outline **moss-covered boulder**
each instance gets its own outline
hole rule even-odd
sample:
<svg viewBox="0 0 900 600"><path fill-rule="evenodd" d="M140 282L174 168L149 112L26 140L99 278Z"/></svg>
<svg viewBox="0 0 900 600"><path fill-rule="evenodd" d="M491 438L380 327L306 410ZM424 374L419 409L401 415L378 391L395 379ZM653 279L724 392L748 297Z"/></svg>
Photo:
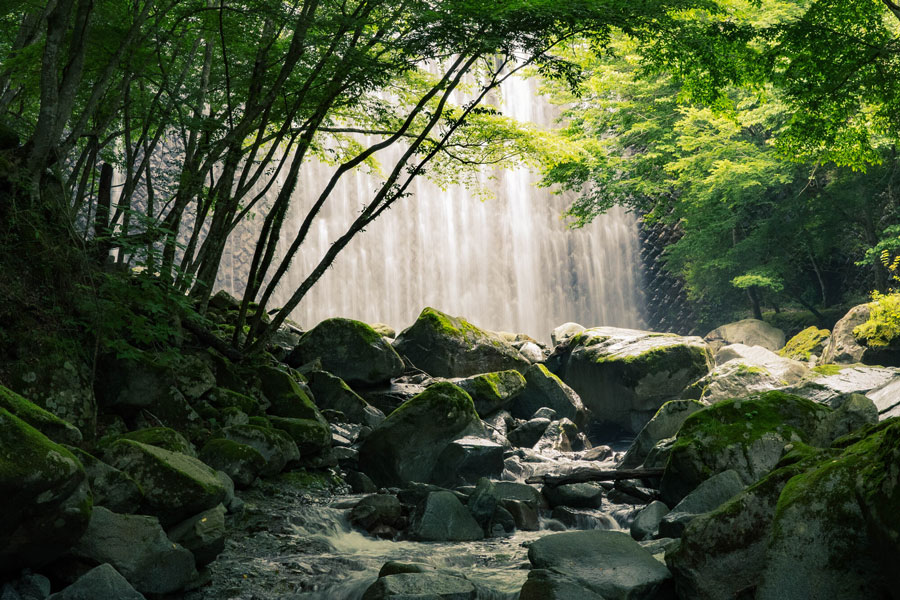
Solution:
<svg viewBox="0 0 900 600"><path fill-rule="evenodd" d="M225 473L233 480L235 487L242 489L250 486L267 465L267 461L260 452L251 446L223 438L217 438L208 441L200 451L199 456L200 460L217 470Z"/></svg>
<svg viewBox="0 0 900 600"><path fill-rule="evenodd" d="M76 542L86 529L91 512L92 500L83 467L72 453L5 409L0 407L0 574L13 572L24 567L38 568L55 559Z"/></svg>
<svg viewBox="0 0 900 600"><path fill-rule="evenodd" d="M839 456L819 463L816 467L789 480L779 496L767 546L763 576L756 595L757 600L773 600L787 597L806 598L881 598L896 595L898 580L896 569L900 561L900 425L900 419L892 419L848 439L860 439L845 448Z"/></svg>
<svg viewBox="0 0 900 600"><path fill-rule="evenodd" d="M70 423L45 410L28 400L5 387L0 386L0 406L38 430L52 440L58 443L76 445L82 442L82 432Z"/></svg>
<svg viewBox="0 0 900 600"><path fill-rule="evenodd" d="M433 376L442 377L466 377L482 373L509 370L524 371L531 365L514 346L495 333L480 328L459 317L453 317L428 306L420 314L415 323L400 334L394 343L394 348L415 366Z"/></svg>
<svg viewBox="0 0 900 600"><path fill-rule="evenodd" d="M585 427L588 420L588 414L578 394L557 376L549 371L544 364L534 364L525 373L526 386L524 390L514 399L509 408L512 415L522 419L531 419L539 408L551 408L559 418L566 418L574 422L580 427Z"/></svg>
<svg viewBox="0 0 900 600"><path fill-rule="evenodd" d="M138 511L143 503L143 492L140 486L128 475L106 463L89 453L76 447L66 446L84 466L93 498L93 506L102 506L114 512L121 513L133 513Z"/></svg>
<svg viewBox="0 0 900 600"><path fill-rule="evenodd" d="M193 457L197 456L195 448L182 434L168 427L153 427L125 433L109 438L104 438L100 443L101 448L108 447L118 439L128 439L174 452L185 454Z"/></svg>
<svg viewBox="0 0 900 600"><path fill-rule="evenodd" d="M344 414L350 422L375 427L385 418L384 413L370 404L355 392L340 378L325 371L311 371L308 376L308 384L315 397L316 404L321 410L329 409L338 411Z"/></svg>
<svg viewBox="0 0 900 600"><path fill-rule="evenodd" d="M471 397L459 387L445 381L433 385L395 410L373 431L360 448L359 461L360 469L372 478L379 486L400 486L410 482L430 482L438 458L451 441L472 434L483 435L483 427L474 407Z"/></svg>
<svg viewBox="0 0 900 600"><path fill-rule="evenodd" d="M520 372L513 370L479 374L454 382L472 397L476 410L481 417L487 416L505 407L511 400L515 398L525 389L526 380Z"/></svg>
<svg viewBox="0 0 900 600"><path fill-rule="evenodd" d="M794 442L809 442L817 436L819 428L831 412L828 408L805 399L775 391L758 395L722 401L690 415L683 423L676 436L661 483L662 499L670 506L674 506L701 483L713 475L731 469L735 470L746 485L752 484L771 471L785 453L785 446Z"/></svg>
<svg viewBox="0 0 900 600"><path fill-rule="evenodd" d="M349 383L368 385L382 383L400 375L404 367L402 359L386 340L366 323L344 318L332 318L321 322L302 336L297 346L285 361L290 365L296 367L319 359L323 369L339 377Z"/></svg>
<svg viewBox="0 0 900 600"><path fill-rule="evenodd" d="M571 338L559 374L563 381L575 390L596 421L615 425L637 434L665 402L677 398L687 386L707 374L713 365L712 356L708 347L700 338L605 327L586 330Z"/></svg>
<svg viewBox="0 0 900 600"><path fill-rule="evenodd" d="M778 351L778 354L783 357L800 361L810 361L810 359L816 359L821 358L825 351L830 340L831 334L830 330L817 328L813 325L801 331L787 342L783 348Z"/></svg>
<svg viewBox="0 0 900 600"><path fill-rule="evenodd" d="M298 382L293 375L283 370L273 367L263 366L258 371L261 387L263 393L270 404L267 411L270 415L290 418L309 419L325 422L324 418L314 402L311 393L305 383Z"/></svg>
<svg viewBox="0 0 900 600"><path fill-rule="evenodd" d="M675 436L687 417L705 407L705 405L695 400L684 399L682 400L674 400L663 404L654 416L641 430L625 454L619 466L621 468L635 468L642 464L656 444L665 439Z"/></svg>
<svg viewBox="0 0 900 600"><path fill-rule="evenodd" d="M286 432L266 426L249 424L247 425L235 425L224 428L221 433L224 438L254 448L266 461L265 468L258 473L263 476L270 476L279 473L290 463L300 459L300 453L295 442Z"/></svg>
<svg viewBox="0 0 900 600"><path fill-rule="evenodd" d="M811 377L812 373L805 363L786 358L759 346L748 346L741 344L732 344L719 349L715 356L717 366L708 374L689 387L682 395L712 403L725 399L782 388L799 383Z"/></svg>
<svg viewBox="0 0 900 600"><path fill-rule="evenodd" d="M204 399L213 407L220 412L228 408L237 408L247 415L252 416L261 415L264 411L259 400L249 395L244 394L222 387L215 387L208 392Z"/></svg>
<svg viewBox="0 0 900 600"><path fill-rule="evenodd" d="M179 522L192 515L211 508L223 501L226 491L214 469L197 459L187 455L127 439L120 439L109 446L104 455L108 463L127 474L139 484L144 493L146 514L156 515L165 526Z"/></svg>
<svg viewBox="0 0 900 600"><path fill-rule="evenodd" d="M811 378L783 389L785 392L800 396L834 408L838 407L853 394L862 394L870 396L878 390L885 389L892 384L900 383L900 369L857 365L824 364L813 368Z"/></svg>
<svg viewBox="0 0 900 600"><path fill-rule="evenodd" d="M331 447L332 434L328 424L318 420L290 418L271 416L270 421L273 427L287 433L296 444L302 457L313 456L317 455Z"/></svg>
<svg viewBox="0 0 900 600"><path fill-rule="evenodd" d="M743 344L749 346L757 346L765 348L771 351L777 351L785 345L785 335L783 331L763 321L755 319L746 319L723 325L709 332L703 339L716 351L723 346L733 344Z"/></svg>

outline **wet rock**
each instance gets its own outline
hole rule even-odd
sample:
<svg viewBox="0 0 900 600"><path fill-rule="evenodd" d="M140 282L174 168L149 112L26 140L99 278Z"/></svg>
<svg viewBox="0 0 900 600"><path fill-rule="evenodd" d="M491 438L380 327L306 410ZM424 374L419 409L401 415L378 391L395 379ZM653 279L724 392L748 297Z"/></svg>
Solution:
<svg viewBox="0 0 900 600"><path fill-rule="evenodd" d="M785 335L783 331L763 321L755 319L746 319L720 326L707 334L704 339L715 352L722 346L733 344L742 344L748 346L758 346L774 352L785 346Z"/></svg>
<svg viewBox="0 0 900 600"><path fill-rule="evenodd" d="M602 327L587 330L570 341L570 355L562 366L561 379L573 388L597 421L618 426L630 432L638 433L666 401L677 398L687 386L708 373L713 366L711 354L707 345L699 338L615 328Z"/></svg>
<svg viewBox="0 0 900 600"><path fill-rule="evenodd" d="M143 493L139 485L130 477L121 471L105 463L87 452L74 447L67 447L78 459L84 467L92 494L94 506L102 506L114 512L125 513L132 513L137 512L143 501Z"/></svg>
<svg viewBox="0 0 900 600"><path fill-rule="evenodd" d="M412 539L424 541L462 541L479 540L484 537L482 529L466 508L455 495L447 491L430 492L424 502L417 506L409 530L409 534Z"/></svg>
<svg viewBox="0 0 900 600"><path fill-rule="evenodd" d="M676 538L680 537L686 525L699 515L712 511L743 490L745 486L738 474L734 471L728 470L713 476L703 482L680 502L669 512L662 517L659 523L659 537Z"/></svg>
<svg viewBox="0 0 900 600"><path fill-rule="evenodd" d="M551 423L550 419L542 418L536 418L528 421L519 426L508 433L507 437L509 441L513 446L520 447L531 448L540 440L547 428Z"/></svg>
<svg viewBox="0 0 900 600"><path fill-rule="evenodd" d="M582 452L580 456L580 460L589 461L603 461L612 458L615 454L611 447L606 445L600 445L602 446L597 446Z"/></svg>
<svg viewBox="0 0 900 600"><path fill-rule="evenodd" d="M72 584L59 592L49 596L46 600L92 600L105 599L128 600L145 600L144 596L135 590L129 582L110 564L104 563L83 575Z"/></svg>
<svg viewBox="0 0 900 600"><path fill-rule="evenodd" d="M496 488L495 484L485 477L478 480L478 481L475 489L469 497L466 505L470 514L486 533L490 534L491 528L491 523L497 508L500 502L500 495Z"/></svg>
<svg viewBox="0 0 900 600"><path fill-rule="evenodd" d="M540 528L539 514L536 506L530 503L518 500L510 499L501 499L500 506L506 510L512 517L516 528L523 531L538 531Z"/></svg>
<svg viewBox="0 0 900 600"><path fill-rule="evenodd" d="M322 369L331 373L352 385L357 384L370 385L385 382L402 374L404 367L402 359L386 340L370 326L362 322L343 318L332 318L321 322L302 336L298 345L286 360L289 365L296 367L317 359L321 360Z"/></svg>
<svg viewBox="0 0 900 600"><path fill-rule="evenodd" d="M324 371L314 371L308 374L309 380L308 384L314 396L316 405L321 409L329 409L341 411L349 422L375 427L383 421L385 417L384 413L367 402L355 392L340 378Z"/></svg>
<svg viewBox="0 0 900 600"><path fill-rule="evenodd" d="M109 447L105 455L111 465L122 471L135 480L144 492L145 508L148 513L158 517L163 524L174 524L190 516L214 507L224 500L225 489L216 475L216 471L196 458L130 440L120 439Z"/></svg>
<svg viewBox="0 0 900 600"><path fill-rule="evenodd" d="M377 491L377 487L371 479L366 475L358 471L351 470L346 473L345 480L354 493L365 493L369 494Z"/></svg>
<svg viewBox="0 0 900 600"><path fill-rule="evenodd" d="M522 374L514 370L508 370L499 372L479 374L454 382L472 396L477 413L483 418L503 408L512 400L521 394L526 385L526 381Z"/></svg>
<svg viewBox="0 0 900 600"><path fill-rule="evenodd" d="M831 411L827 408L810 401L776 391L763 394L719 402L693 414L686 419L676 437L663 476L660 489L663 501L673 506L705 480L715 474L731 469L735 470L745 485L753 483L769 472L783 456L785 446L791 442L811 440L821 423Z"/></svg>
<svg viewBox="0 0 900 600"><path fill-rule="evenodd" d="M469 434L483 435L483 426L475 411L471 397L458 387L449 383L442 382L433 385L389 415L366 439L360 449L360 469L368 475L380 486L402 485L411 481L427 482L432 481L432 474L444 449L454 440Z"/></svg>
<svg viewBox="0 0 900 600"><path fill-rule="evenodd" d="M247 488L254 482L267 465L266 459L254 447L223 438L216 438L207 442L201 450L199 457L204 463L217 470L222 471L228 475L239 489Z"/></svg>
<svg viewBox="0 0 900 600"><path fill-rule="evenodd" d="M0 386L0 406L39 431L56 443L74 445L81 443L82 439L82 433L78 428L5 387Z"/></svg>
<svg viewBox="0 0 900 600"><path fill-rule="evenodd" d="M296 444L285 432L257 425L232 425L223 429L222 434L226 439L252 447L266 460L265 468L258 473L262 476L269 476L281 472L289 462L300 460L300 454Z"/></svg>
<svg viewBox="0 0 900 600"><path fill-rule="evenodd" d="M440 573L400 573L381 577L367 589L362 600L381 600L411 598L425 598L437 600L473 600L477 597L475 585L463 578Z"/></svg>
<svg viewBox="0 0 900 600"><path fill-rule="evenodd" d="M557 574L550 570L542 569L532 569L528 575L528 579L521 589L519 597L520 600L604 600L604 598L566 576Z"/></svg>
<svg viewBox="0 0 900 600"><path fill-rule="evenodd" d="M576 508L601 508L604 490L599 484L593 483L573 483L556 486L544 486L543 493L551 507L562 506L566 506Z"/></svg>
<svg viewBox="0 0 900 600"><path fill-rule="evenodd" d="M510 405L510 411L515 417L525 419L531 418L536 411L544 407L552 409L559 416L571 420L580 427L586 426L587 418L587 413L578 394L558 377L552 373L542 363L531 366L525 373L526 386L522 392Z"/></svg>
<svg viewBox="0 0 900 600"><path fill-rule="evenodd" d="M503 469L504 447L484 437L468 436L449 442L438 458L433 470L431 480L448 488L475 482L484 477L499 477Z"/></svg>
<svg viewBox="0 0 900 600"><path fill-rule="evenodd" d="M668 507L663 503L659 501L653 501L641 510L636 516L630 527L630 533L633 539L639 541L647 539L657 531L661 520L669 511Z"/></svg>
<svg viewBox="0 0 900 600"><path fill-rule="evenodd" d="M663 598L672 577L666 568L624 532L594 530L562 533L546 536L537 540L530 545L528 555L532 566L537 569L548 569L571 582L607 599L648 599ZM596 565L604 565L599 570Z"/></svg>
<svg viewBox="0 0 900 600"><path fill-rule="evenodd" d="M6 573L26 567L39 567L55 559L77 540L86 529L91 512L91 497L84 468L73 454L3 408L0 408L0 536L0 573Z"/></svg>
<svg viewBox="0 0 900 600"><path fill-rule="evenodd" d="M531 365L512 345L497 334L479 328L461 318L453 317L429 307L424 309L414 324L399 335L393 346L416 367L436 377L466 377L480 373L502 371L511 369L523 372Z"/></svg>
<svg viewBox="0 0 900 600"><path fill-rule="evenodd" d="M225 521L226 508L221 504L211 509L202 512L174 526L167 532L169 539L190 551L193 555L197 566L201 567L210 563L224 550L226 530Z"/></svg>
<svg viewBox="0 0 900 600"><path fill-rule="evenodd" d="M88 529L72 551L74 555L100 564L110 563L137 591L148 594L167 594L182 590L196 575L194 559L189 551L168 539L156 518L148 516L117 514L98 506L93 512Z"/></svg>
<svg viewBox="0 0 900 600"><path fill-rule="evenodd" d="M353 525L367 531L371 531L378 526L397 527L402 516L402 509L401 504L397 497L389 494L372 494L362 499L352 508L349 519Z"/></svg>
<svg viewBox="0 0 900 600"><path fill-rule="evenodd" d="M694 400L673 400L662 405L652 419L642 428L622 459L619 468L634 468L639 467L656 444L661 440L672 437L676 434L687 417L703 408L704 404Z"/></svg>

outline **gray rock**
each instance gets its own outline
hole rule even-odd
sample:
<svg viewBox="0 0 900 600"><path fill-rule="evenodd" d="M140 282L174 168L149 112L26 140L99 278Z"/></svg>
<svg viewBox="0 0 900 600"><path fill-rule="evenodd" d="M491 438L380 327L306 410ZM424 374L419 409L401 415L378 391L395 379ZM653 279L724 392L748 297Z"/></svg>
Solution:
<svg viewBox="0 0 900 600"><path fill-rule="evenodd" d="M467 436L451 442L446 446L439 456L433 470L431 480L437 484L449 487L473 483L484 477L499 477L503 469L504 451L504 446L483 437Z"/></svg>
<svg viewBox="0 0 900 600"><path fill-rule="evenodd" d="M247 488L257 479L258 475L266 469L267 461L254 447L224 438L217 438L208 441L200 451L199 458L211 467L227 474L238 488Z"/></svg>
<svg viewBox="0 0 900 600"><path fill-rule="evenodd" d="M221 505L198 514L176 525L167 532L169 539L190 551L194 556L197 567L201 567L210 563L224 550L226 530L225 525L225 519L226 507Z"/></svg>
<svg viewBox="0 0 900 600"><path fill-rule="evenodd" d="M92 493L94 506L102 506L114 512L125 513L132 513L137 512L143 501L143 493L140 487L131 477L82 450L74 447L67 447L79 460L84 466Z"/></svg>
<svg viewBox="0 0 900 600"><path fill-rule="evenodd" d="M75 445L82 443L82 433L78 428L12 391L0 384L0 406L41 432L55 443Z"/></svg>
<svg viewBox="0 0 900 600"><path fill-rule="evenodd" d="M666 568L627 534L623 532L599 530L560 533L546 536L537 540L530 545L528 553L529 559L534 568L551 570L569 581L609 600L647 600L665 597L671 576Z"/></svg>
<svg viewBox="0 0 900 600"><path fill-rule="evenodd" d="M579 451L591 447L585 436L581 434L576 424L564 417L560 420L551 422L543 432L540 439L533 446L534 450L541 453L547 453L548 451L565 452Z"/></svg>
<svg viewBox="0 0 900 600"><path fill-rule="evenodd" d="M656 532L662 519L669 511L668 507L663 503L659 501L654 501L639 511L630 527L630 533L633 539L640 541L645 540L650 536Z"/></svg>
<svg viewBox="0 0 900 600"><path fill-rule="evenodd" d="M515 398L525 389L526 381L522 374L514 370L509 370L491 373L485 373L454 381L460 387L472 396L477 413L483 418L505 407L511 400Z"/></svg>
<svg viewBox="0 0 900 600"><path fill-rule="evenodd" d="M385 417L384 413L367 402L347 385L341 378L324 371L314 371L308 374L308 385L314 395L316 405L322 410L330 409L339 411L345 415L349 422L375 427L383 421Z"/></svg>
<svg viewBox="0 0 900 600"><path fill-rule="evenodd" d="M659 523L659 537L680 538L685 526L699 515L712 511L743 490L745 486L739 474L731 469L710 477L702 483L662 517Z"/></svg>
<svg viewBox="0 0 900 600"><path fill-rule="evenodd" d="M445 491L430 492L425 500L415 510L409 530L410 537L422 541L463 541L478 540L484 537L482 529L469 512L452 492Z"/></svg>
<svg viewBox="0 0 900 600"><path fill-rule="evenodd" d="M432 474L444 449L454 440L469 434L484 435L482 424L476 413L470 396L458 387L449 383L444 382L433 385L389 415L366 439L360 449L360 469L372 478L378 485L389 486L403 485L411 481L428 482L432 481Z"/></svg>
<svg viewBox="0 0 900 600"><path fill-rule="evenodd" d="M317 359L321 360L322 368L350 384L375 384L385 382L401 374L404 367L402 359L386 340L370 326L362 322L341 318L332 318L321 322L302 336L298 345L285 361L290 365L296 367Z"/></svg>
<svg viewBox="0 0 900 600"><path fill-rule="evenodd" d="M469 497L466 505L471 515L486 533L491 531L491 522L498 507L501 499L500 494L496 488L495 484L485 477L478 480L478 481L475 489Z"/></svg>
<svg viewBox="0 0 900 600"><path fill-rule="evenodd" d="M520 591L519 600L605 600L602 596L579 584L567 577L545 569L532 569L528 575L528 579Z"/></svg>
<svg viewBox="0 0 900 600"><path fill-rule="evenodd" d="M129 600L145 600L144 596L133 588L131 584L110 564L104 563L83 575L72 584L59 592L49 596L48 600L98 600L102 599Z"/></svg>
<svg viewBox="0 0 900 600"><path fill-rule="evenodd" d="M433 376L444 377L466 377L481 373L509 370L525 371L531 364L511 344L495 333L478 328L462 318L453 317L429 307L424 309L415 323L400 334L394 343L394 348L415 366Z"/></svg>
<svg viewBox="0 0 900 600"><path fill-rule="evenodd" d="M540 346L533 342L526 342L519 346L519 351L527 360L533 364L537 364L543 361L546 357L544 352Z"/></svg>
<svg viewBox="0 0 900 600"><path fill-rule="evenodd" d="M683 395L700 399L707 403L713 403L723 399L776 389L799 383L808 379L813 375L807 364L786 358L759 346L747 346L740 344L734 344L721 348L716 355L717 366L707 375L691 386Z"/></svg>
<svg viewBox="0 0 900 600"><path fill-rule="evenodd" d="M544 407L552 409L561 417L567 418L582 427L586 424L588 415L582 402L577 393L558 377L552 373L542 363L531 366L525 373L526 386L523 392L510 404L510 411L515 417L524 419L532 418L535 412Z"/></svg>
<svg viewBox="0 0 900 600"><path fill-rule="evenodd" d="M346 473L345 480L354 493L364 493L369 494L377 491L377 487L371 479L366 475L360 472L351 470Z"/></svg>
<svg viewBox="0 0 900 600"><path fill-rule="evenodd" d="M605 327L587 330L572 340L569 357L562 366L561 379L574 389L595 420L616 425L634 433L639 432L665 402L678 397L687 386L708 373L713 365L710 349L700 338Z"/></svg>
<svg viewBox="0 0 900 600"><path fill-rule="evenodd" d="M97 506L93 512L87 531L72 551L75 556L111 565L140 592L150 594L167 594L182 590L196 575L194 558L189 551L168 539L155 516L120 515Z"/></svg>
<svg viewBox="0 0 900 600"><path fill-rule="evenodd" d="M828 446L836 439L852 432L868 424L878 423L879 418L878 409L873 401L868 397L858 394L851 394L835 411L825 417L818 429L812 441L816 446Z"/></svg>
<svg viewBox="0 0 900 600"><path fill-rule="evenodd" d="M405 599L442 600L474 600L477 596L475 585L463 578L440 573L426 573L400 573L381 577L368 588L362 598L364 600L386 600L390 599L399 600Z"/></svg>
<svg viewBox="0 0 900 600"><path fill-rule="evenodd" d="M879 419L885 419L893 417L900 416L900 376L893 379L888 383L866 394L874 403L878 412Z"/></svg>
<svg viewBox="0 0 900 600"><path fill-rule="evenodd" d="M865 347L858 342L853 334L853 329L867 321L870 313L869 304L863 304L854 307L834 325L829 343L822 357L822 363L852 364L861 362L866 351Z"/></svg>
<svg viewBox="0 0 900 600"><path fill-rule="evenodd" d="M893 383L900 382L900 369L892 368L872 367L860 365L847 366L835 365L824 365L813 370L818 375L811 380L783 389L785 392L809 399L834 408L839 407L842 402L852 394L861 394L868 395Z"/></svg>
<svg viewBox="0 0 900 600"><path fill-rule="evenodd" d="M785 335L783 331L763 321L755 319L745 319L739 321L720 326L707 334L704 339L715 351L722 346L732 344L742 344L748 346L759 346L775 352L785 346Z"/></svg>
<svg viewBox="0 0 900 600"><path fill-rule="evenodd" d="M535 418L524 423L507 434L507 438L513 446L531 448L540 440L551 421L545 418Z"/></svg>
<svg viewBox="0 0 900 600"><path fill-rule="evenodd" d="M51 589L51 581L45 576L26 569L19 578L11 586L22 600L44 600L50 595Z"/></svg>
<svg viewBox="0 0 900 600"><path fill-rule="evenodd" d="M694 400L673 400L662 405L655 415L641 430L625 454L619 468L635 468L641 465L655 445L661 440L675 436L681 426L687 417L703 408L703 404Z"/></svg>
<svg viewBox="0 0 900 600"><path fill-rule="evenodd" d="M574 483L555 486L544 486L543 493L551 507L564 506L576 508L601 508L604 490L599 484L593 483Z"/></svg>
<svg viewBox="0 0 900 600"><path fill-rule="evenodd" d="M221 433L226 439L248 446L256 450L265 459L265 467L258 472L263 476L270 476L281 472L289 462L299 460L300 454L296 444L287 433L278 430L251 424L252 425L235 425L224 428Z"/></svg>
<svg viewBox="0 0 900 600"><path fill-rule="evenodd" d="M555 328L551 333L551 340L554 346L555 346L568 341L573 337L585 331L586 328L576 323L569 322Z"/></svg>
<svg viewBox="0 0 900 600"><path fill-rule="evenodd" d="M395 527L402 515L402 507L397 497L389 494L372 494L362 499L352 508L349 519L352 524L366 531L370 531L380 525Z"/></svg>

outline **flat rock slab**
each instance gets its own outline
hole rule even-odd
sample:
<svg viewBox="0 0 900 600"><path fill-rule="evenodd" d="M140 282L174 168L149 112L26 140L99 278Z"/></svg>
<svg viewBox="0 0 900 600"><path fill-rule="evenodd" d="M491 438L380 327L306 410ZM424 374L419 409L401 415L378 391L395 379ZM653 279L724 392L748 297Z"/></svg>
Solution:
<svg viewBox="0 0 900 600"><path fill-rule="evenodd" d="M608 600L635 600L663 598L671 579L668 569L624 532L601 530L592 530L560 533L543 537L530 545L528 555L534 569L546 569L571 580L575 583Z"/></svg>
<svg viewBox="0 0 900 600"><path fill-rule="evenodd" d="M400 573L381 577L367 589L362 600L412 599L443 600L474 600L477 596L476 588L471 582L462 578L439 573Z"/></svg>

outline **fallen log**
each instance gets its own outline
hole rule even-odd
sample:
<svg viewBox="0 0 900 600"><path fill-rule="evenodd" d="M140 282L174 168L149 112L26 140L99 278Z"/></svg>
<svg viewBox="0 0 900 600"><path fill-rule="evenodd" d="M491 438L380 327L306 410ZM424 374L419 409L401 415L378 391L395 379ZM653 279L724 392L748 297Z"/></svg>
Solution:
<svg viewBox="0 0 900 600"><path fill-rule="evenodd" d="M554 487L565 484L601 481L613 481L629 479L641 479L662 476L664 468L656 468L627 469L611 470L602 470L589 467L582 467L565 474L555 475L550 474L535 476L526 479L526 483L533 484L542 484Z"/></svg>

